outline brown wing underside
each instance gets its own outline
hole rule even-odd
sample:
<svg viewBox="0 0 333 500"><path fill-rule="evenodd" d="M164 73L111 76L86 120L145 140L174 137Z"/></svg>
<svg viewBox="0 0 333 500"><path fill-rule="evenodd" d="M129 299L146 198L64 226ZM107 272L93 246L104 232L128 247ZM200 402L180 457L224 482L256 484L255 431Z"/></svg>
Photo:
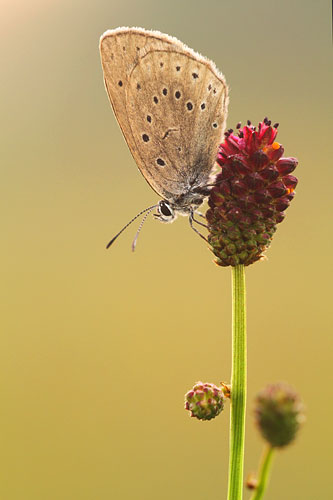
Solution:
<svg viewBox="0 0 333 500"><path fill-rule="evenodd" d="M106 33L101 39L100 46L106 89L115 114L131 152L139 168L149 184L160 195L164 197L166 193L180 194L197 175L209 175L215 159L217 148L223 132L227 109L227 89L223 76L219 74L214 65L189 49L177 40L162 34L138 29L117 29Z"/></svg>

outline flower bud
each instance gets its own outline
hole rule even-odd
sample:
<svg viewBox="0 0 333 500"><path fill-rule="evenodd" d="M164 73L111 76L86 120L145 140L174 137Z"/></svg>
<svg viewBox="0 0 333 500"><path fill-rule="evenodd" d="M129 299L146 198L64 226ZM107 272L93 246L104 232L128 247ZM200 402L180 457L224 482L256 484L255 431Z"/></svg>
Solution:
<svg viewBox="0 0 333 500"><path fill-rule="evenodd" d="M214 254L217 258L216 263L222 266L234 266L240 264L249 265L262 258L265 251L269 246L277 225L284 219L284 212L289 206L293 198L297 180L291 173L297 167L297 158L281 158L284 150L276 140L278 123L272 127L270 122L266 117L259 125L258 130L249 123L238 131L238 135L233 134L231 129L225 133L225 141L220 145L217 162L221 169L217 176L208 201L210 207L206 213L209 229L208 241ZM238 232L238 236L231 247L228 240L230 225ZM246 237L251 231L251 238ZM256 235L252 234L253 229Z"/></svg>
<svg viewBox="0 0 333 500"><path fill-rule="evenodd" d="M289 444L295 437L301 423L304 419L303 406L297 394L292 388L287 385L282 383L269 385L262 391L258 395L256 399L256 405L255 410L256 422L263 437L272 447L283 447Z"/></svg>
<svg viewBox="0 0 333 500"><path fill-rule="evenodd" d="M245 484L247 488L251 490L255 490L258 486L258 481L256 477L252 472L246 479Z"/></svg>
<svg viewBox="0 0 333 500"><path fill-rule="evenodd" d="M200 420L211 420L222 412L224 405L224 397L222 389L211 383L207 383L197 382L194 386L185 396L185 409L190 411L190 416L198 418Z"/></svg>

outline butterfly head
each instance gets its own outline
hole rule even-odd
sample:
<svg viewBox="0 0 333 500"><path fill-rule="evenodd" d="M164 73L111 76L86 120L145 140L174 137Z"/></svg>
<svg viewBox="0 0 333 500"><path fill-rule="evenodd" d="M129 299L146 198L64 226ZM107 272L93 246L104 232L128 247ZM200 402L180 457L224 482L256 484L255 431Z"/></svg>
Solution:
<svg viewBox="0 0 333 500"><path fill-rule="evenodd" d="M157 214L154 214L154 217L162 222L167 223L173 222L175 220L176 216L174 209L173 209L168 201L164 200L160 200L158 203L157 208Z"/></svg>

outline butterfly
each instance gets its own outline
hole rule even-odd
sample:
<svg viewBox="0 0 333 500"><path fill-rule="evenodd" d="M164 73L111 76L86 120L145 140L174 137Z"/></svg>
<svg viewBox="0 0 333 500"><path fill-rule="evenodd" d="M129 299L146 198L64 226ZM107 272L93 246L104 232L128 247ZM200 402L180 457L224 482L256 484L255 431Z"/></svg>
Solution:
<svg viewBox="0 0 333 500"><path fill-rule="evenodd" d="M193 225L195 211L209 194L211 183L211 175L220 142L224 131L228 104L228 88L223 75L217 69L214 63L194 51L175 38L157 31L150 31L140 28L129 28L123 27L106 31L100 39L100 52L106 90L115 115L130 150L139 169L150 186L161 198L158 204L143 210L126 225L109 243L108 248L122 231L140 215L146 213L139 228L139 232L145 219L153 209L157 208L156 218L163 222L173 222L177 214L188 215L191 227L197 232Z"/></svg>

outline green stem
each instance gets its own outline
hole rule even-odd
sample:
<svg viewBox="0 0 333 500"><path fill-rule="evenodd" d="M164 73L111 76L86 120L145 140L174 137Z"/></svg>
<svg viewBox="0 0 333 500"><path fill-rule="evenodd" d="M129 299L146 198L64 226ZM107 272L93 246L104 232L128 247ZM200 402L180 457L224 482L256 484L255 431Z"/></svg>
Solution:
<svg viewBox="0 0 333 500"><path fill-rule="evenodd" d="M267 486L271 468L273 455L274 455L274 448L268 445L264 450L261 464L259 473L258 484L254 493L250 500L261 500L263 496Z"/></svg>
<svg viewBox="0 0 333 500"><path fill-rule="evenodd" d="M230 440L229 471L228 500L242 500L243 486L243 474L244 452L245 430L246 390L246 366L247 362L246 349L246 303L245 280L245 273L243 265L239 265L232 268L232 299L233 309L232 332L232 363L231 388Z"/></svg>

